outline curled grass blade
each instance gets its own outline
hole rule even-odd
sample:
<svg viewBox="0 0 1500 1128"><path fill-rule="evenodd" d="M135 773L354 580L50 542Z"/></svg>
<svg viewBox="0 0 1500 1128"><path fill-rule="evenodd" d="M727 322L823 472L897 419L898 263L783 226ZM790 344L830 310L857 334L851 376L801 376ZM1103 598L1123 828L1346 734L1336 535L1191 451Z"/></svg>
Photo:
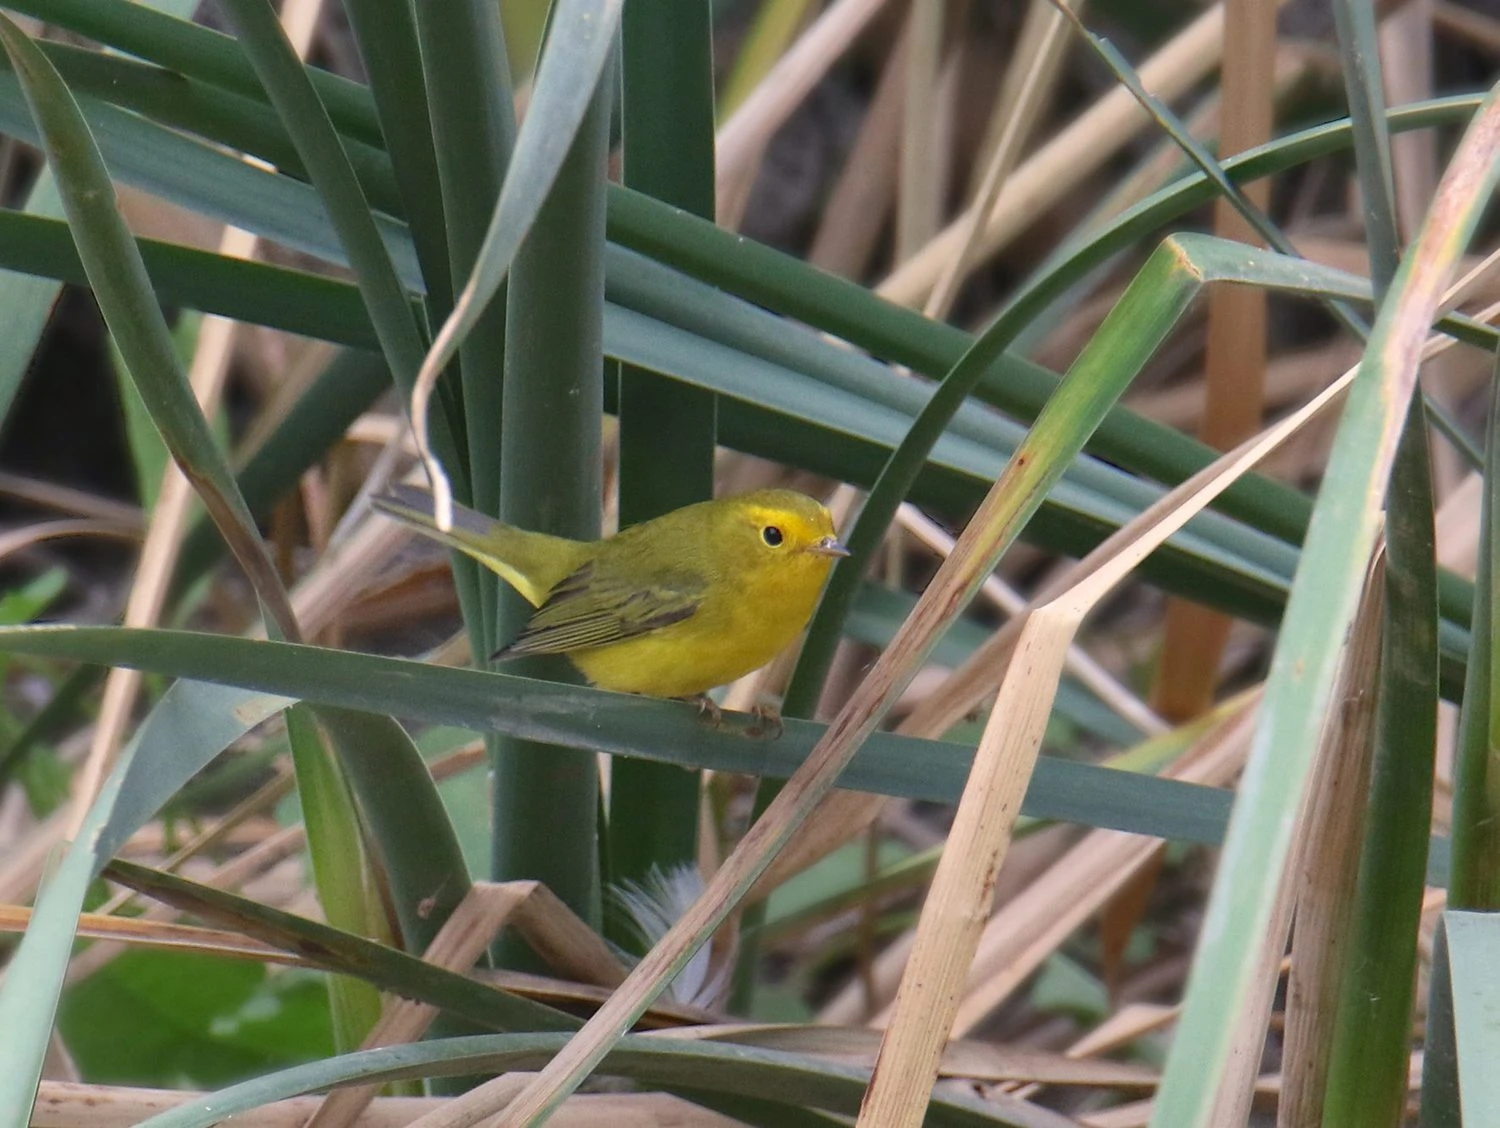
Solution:
<svg viewBox="0 0 1500 1128"><path fill-rule="evenodd" d="M421 367L412 396L411 411L415 436L434 487L438 525L446 529L451 519L451 489L442 467L434 456L427 432L427 406L437 379L496 294L543 205L571 147L610 58L623 0L559 0L551 16L550 29L526 119L519 133L513 158L473 271Z"/></svg>

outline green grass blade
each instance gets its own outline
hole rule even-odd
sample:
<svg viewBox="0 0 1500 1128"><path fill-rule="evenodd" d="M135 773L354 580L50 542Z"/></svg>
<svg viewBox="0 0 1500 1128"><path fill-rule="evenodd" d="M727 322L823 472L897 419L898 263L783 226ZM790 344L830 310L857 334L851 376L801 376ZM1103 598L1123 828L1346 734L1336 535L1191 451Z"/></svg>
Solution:
<svg viewBox="0 0 1500 1128"><path fill-rule="evenodd" d="M1496 579L1500 563L1493 541L1500 511L1500 399L1492 399L1486 439L1486 459L1476 577L1472 638L1455 752L1453 818L1453 870L1449 903L1453 908L1492 912L1500 898L1500 867L1495 856L1497 835L1493 820L1496 803L1492 779L1494 734L1499 727L1496 690L1497 662ZM1460 1085L1455 1010L1459 981L1449 979L1448 950L1441 927L1429 991L1429 1014L1422 1080L1422 1111L1424 1124L1437 1128L1460 1125Z"/></svg>
<svg viewBox="0 0 1500 1128"><path fill-rule="evenodd" d="M1401 246L1396 224L1394 178L1376 21L1373 9L1354 0L1335 0L1333 6L1350 119L1370 257L1372 281L1377 294L1383 294L1393 279L1400 258Z"/></svg>
<svg viewBox="0 0 1500 1128"><path fill-rule="evenodd" d="M479 0L458 0L445 4L416 6L416 28L425 58L436 61L425 68L425 89L436 147L439 191L444 204L450 253L446 284L452 293L461 289L473 273L515 149L517 128L501 13L497 5ZM499 494L498 446L495 440L499 421L505 335L504 302L497 302L475 324L460 349L464 409L468 427L469 470L474 490L472 504L488 514L496 512ZM433 308L435 324L446 320L452 309L451 298L444 309Z"/></svg>
<svg viewBox="0 0 1500 1128"><path fill-rule="evenodd" d="M1500 867L1494 854L1497 836L1493 823L1496 800L1494 793L1494 734L1499 727L1496 690L1497 662L1496 579L1500 562L1493 543L1500 501L1500 398L1491 402L1486 439L1486 459L1476 577L1472 637L1455 754L1453 816L1453 871L1449 904L1455 909L1492 913L1500 896ZM1440 928L1429 991L1428 1020L1422 1079L1422 1118L1432 1128L1462 1125L1456 1011L1460 980L1451 977L1450 952L1444 928ZM1473 990L1473 983L1461 985L1463 990Z"/></svg>
<svg viewBox="0 0 1500 1128"><path fill-rule="evenodd" d="M263 94L255 99L143 62L80 47L48 42L40 46L76 95L131 111L159 124L197 135L213 144L253 155L273 164L282 173L305 179L307 175L298 152ZM409 214L398 191L389 156L381 149L345 134L343 139L362 185L376 207L399 218Z"/></svg>
<svg viewBox="0 0 1500 1128"><path fill-rule="evenodd" d="M470 878L457 837L433 781L411 739L395 720L380 714L320 706L314 715L331 742L383 859L405 950L419 954L426 950L470 888Z"/></svg>
<svg viewBox="0 0 1500 1128"><path fill-rule="evenodd" d="M140 393L130 379L128 368L111 339L106 347L121 407L122 420L136 487L136 499L147 516L155 511L165 471L171 463L171 456L152 419L151 413ZM171 335L182 363L190 363L202 315L189 313L180 318Z"/></svg>
<svg viewBox="0 0 1500 1128"><path fill-rule="evenodd" d="M1402 243L1398 229L1389 116L1380 61L1379 36L1374 10L1364 3L1336 0L1334 10L1359 183L1368 242L1372 284L1377 300L1384 296L1399 263ZM1483 454L1444 405L1424 394L1426 415L1475 470L1483 466Z"/></svg>
<svg viewBox="0 0 1500 1128"><path fill-rule="evenodd" d="M597 539L601 504L602 359L604 199L612 86L606 70L527 237L516 255L508 295L504 396L500 449L500 518L521 527L577 539ZM540 879L581 918L597 928L601 920L597 769L594 756L580 750L513 740L491 741L494 770L493 876L498 880ZM533 608L509 588L501 592L496 638L513 639L529 618ZM517 660L517 673L574 682L582 677L557 655ZM544 82L562 25L554 23L541 67ZM502 958L513 964L520 956L509 943ZM512 177L523 169L519 145Z"/></svg>
<svg viewBox="0 0 1500 1128"><path fill-rule="evenodd" d="M4 331L0 335L0 424L6 419L25 375L32 363L40 339L61 289L56 282L8 270L0 275L0 310L4 311ZM25 203L25 211L38 217L55 218L62 216L62 203L50 173L43 169L32 186Z"/></svg>
<svg viewBox="0 0 1500 1128"><path fill-rule="evenodd" d="M552 13L547 46L543 53L526 119L519 133L511 164L474 267L452 316L444 326L426 363L433 373L443 369L501 287L520 248L549 195L609 61L623 0L560 0Z"/></svg>
<svg viewBox="0 0 1500 1128"><path fill-rule="evenodd" d="M1500 669L1495 659L1500 627L1497 617L1496 583L1500 576L1500 556L1493 543L1500 517L1500 397L1491 405L1476 582L1473 646L1469 661L1456 755L1453 821L1454 866L1451 902L1452 908L1491 912L1500 907L1500 825L1496 825L1495 765L1493 761L1496 735L1500 730L1500 695L1496 692Z"/></svg>
<svg viewBox="0 0 1500 1128"><path fill-rule="evenodd" d="M429 117L413 9L411 5L352 0L345 5L369 82L403 206L402 214L407 217L431 308L444 317L452 302L448 239L438 181L438 161Z"/></svg>
<svg viewBox="0 0 1500 1128"><path fill-rule="evenodd" d="M187 18L152 10L167 5L138 3L134 0L17 0L6 7L75 32L87 38L157 64L170 71L253 98L262 98L264 93L254 71L231 37L194 23ZM366 87L320 68L306 68L340 129L373 146L382 145L380 126ZM181 3L175 10L191 6Z"/></svg>
<svg viewBox="0 0 1500 1128"><path fill-rule="evenodd" d="M1460 1098L1451 970L1445 913L1439 924L1434 938L1430 976L1420 1100L1420 1122L1423 1128L1463 1128Z"/></svg>
<svg viewBox="0 0 1500 1128"><path fill-rule="evenodd" d="M234 259L213 253L157 240L141 239L138 245L157 297L163 302L362 349L378 349L378 342L357 290L347 282L268 264ZM0 265L28 274L84 285L88 279L65 222L0 210Z"/></svg>
<svg viewBox="0 0 1500 1128"><path fill-rule="evenodd" d="M424 1077L534 1070L557 1052L568 1036L560 1034L501 1034L448 1040L365 1051L285 1070L202 1097L145 1121L137 1128L211 1128L225 1119L276 1101L350 1081L377 1083ZM790 1106L808 1105L851 1114L856 1111L870 1071L861 1067L747 1045L632 1035L623 1040L606 1061L606 1071L654 1087L692 1086L717 1092L769 1098ZM966 1097L935 1097L925 1122L933 1128L990 1128L1005 1124L1019 1128L1068 1128L1073 1121L1036 1106Z"/></svg>
<svg viewBox="0 0 1500 1128"><path fill-rule="evenodd" d="M623 183L707 219L714 215L714 99L711 12L707 0L634 0L625 10L622 29L622 113L624 124ZM627 526L712 496L717 408L714 393L684 386L648 370L626 364L619 372L619 501L621 526ZM666 872L696 859L700 779L696 774L635 760L619 760L611 766L608 875L611 882L644 880L654 867ZM640 942L629 928L612 931L614 940L633 946Z"/></svg>
<svg viewBox="0 0 1500 1128"><path fill-rule="evenodd" d="M695 768L736 772L752 762L758 774L785 778L801 765L826 726L788 718L783 735L774 741L753 740L729 725L717 730L703 724L692 704L660 701L484 671L427 666L421 662L312 647L176 631L43 626L0 628L0 651L136 668L170 676L185 676L346 709L384 712L413 720L504 734L593 752L649 758ZM1204 843L1219 842L1229 806L1229 792L1043 757L1024 810L1029 815ZM868 740L838 785L896 796L952 803L962 791L973 749L959 744L877 733Z"/></svg>
<svg viewBox="0 0 1500 1128"><path fill-rule="evenodd" d="M473 272L515 148L515 112L500 6L480 0L457 0L451 3L415 6L417 29L424 58L442 62L428 65L424 78L438 165L438 190L444 202L450 256L446 284L449 293L459 293ZM437 390L444 409L463 420L464 461L459 478L467 477L467 504L489 516L500 512L500 445L505 377L506 301L491 301L458 348L458 381L444 380ZM494 575L461 554L455 554L454 571L474 652L490 654L504 641L495 636L500 583ZM433 324L442 324L452 315L453 299L442 306L429 302Z"/></svg>
<svg viewBox="0 0 1500 1128"><path fill-rule="evenodd" d="M1495 1019L1500 1003L1494 971L1500 958L1500 918L1493 913L1478 913L1449 910L1445 915L1459 1086L1464 1125L1500 1123L1500 1074L1494 1067L1500 1048Z"/></svg>
<svg viewBox="0 0 1500 1128"><path fill-rule="evenodd" d="M1416 407L1402 440L1393 473L1387 532L1386 617L1370 804L1350 927L1350 947L1333 1029L1323 1113L1326 1128L1360 1128L1400 1124L1406 1105L1411 1021L1418 959L1417 943L1426 868L1436 742L1437 668L1436 575L1432 497L1425 425Z"/></svg>
<svg viewBox="0 0 1500 1128"><path fill-rule="evenodd" d="M292 759L297 778L303 823L306 829L314 886L327 920L336 928L389 942L366 857L354 805L345 782L308 706L299 704L288 709L285 714ZM345 1053L361 1045L380 1017L381 1003L378 992L365 981L337 974L327 982L336 1047Z"/></svg>
<svg viewBox="0 0 1500 1128"><path fill-rule="evenodd" d="M0 310L4 311L5 325L0 337L0 424L7 417L20 382L30 365L60 289L58 285L8 272L0 275ZM24 212L44 217L59 218L63 217L62 202L50 172L44 169L33 182L24 205ZM195 5L194 0L146 0L145 7L161 9L172 15L187 17ZM87 52L95 57L104 58L97 52Z"/></svg>
<svg viewBox="0 0 1500 1128"><path fill-rule="evenodd" d="M329 213L354 273L396 384L409 391L424 350L407 297L331 119L305 69L288 42L273 10L261 0L225 0L225 10L240 31L241 41L308 170Z"/></svg>
<svg viewBox="0 0 1500 1128"><path fill-rule="evenodd" d="M199 212L268 237L330 261L342 262L345 257L316 193L303 182L260 169L214 147L95 98L83 97L78 101L109 166L122 181ZM26 109L15 75L0 70L0 130L32 142L40 136ZM421 276L403 225L387 217L378 217L377 226L388 243L402 277L417 287Z"/></svg>

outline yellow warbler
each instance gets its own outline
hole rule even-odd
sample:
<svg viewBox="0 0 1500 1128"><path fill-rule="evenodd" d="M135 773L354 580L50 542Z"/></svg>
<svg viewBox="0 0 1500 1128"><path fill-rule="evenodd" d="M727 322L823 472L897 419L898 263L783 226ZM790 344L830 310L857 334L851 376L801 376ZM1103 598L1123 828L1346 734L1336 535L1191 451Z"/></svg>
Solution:
<svg viewBox="0 0 1500 1128"><path fill-rule="evenodd" d="M849 554L836 538L828 509L795 490L772 489L686 506L596 542L584 542L521 530L455 504L452 531L438 531L428 491L397 486L391 494L373 499L375 507L487 565L537 608L519 637L497 653L497 659L540 653L564 653L597 687L663 697L690 697L731 681L764 665L797 636L810 618L835 558Z"/></svg>

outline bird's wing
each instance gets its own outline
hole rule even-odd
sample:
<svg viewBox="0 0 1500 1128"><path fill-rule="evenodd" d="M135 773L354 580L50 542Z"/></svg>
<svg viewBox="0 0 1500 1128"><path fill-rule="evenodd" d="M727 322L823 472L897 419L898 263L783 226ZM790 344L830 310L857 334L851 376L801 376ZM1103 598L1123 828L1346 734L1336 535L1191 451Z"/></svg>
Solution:
<svg viewBox="0 0 1500 1128"><path fill-rule="evenodd" d="M500 659L528 654L561 653L623 641L687 619L697 611L706 585L687 574L665 576L648 585L601 573L591 561L557 586L529 621L517 639L494 655Z"/></svg>

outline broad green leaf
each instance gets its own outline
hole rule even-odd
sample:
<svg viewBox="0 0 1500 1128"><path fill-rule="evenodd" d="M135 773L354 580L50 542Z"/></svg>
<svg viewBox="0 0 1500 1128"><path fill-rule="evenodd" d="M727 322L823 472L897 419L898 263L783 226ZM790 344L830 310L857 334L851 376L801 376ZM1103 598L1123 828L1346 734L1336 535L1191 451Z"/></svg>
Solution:
<svg viewBox="0 0 1500 1128"><path fill-rule="evenodd" d="M59 1029L83 1076L92 1083L160 1087L216 1087L333 1054L326 994L318 976L298 971L271 973L262 965L190 952L128 951L68 990L59 1011Z"/></svg>

